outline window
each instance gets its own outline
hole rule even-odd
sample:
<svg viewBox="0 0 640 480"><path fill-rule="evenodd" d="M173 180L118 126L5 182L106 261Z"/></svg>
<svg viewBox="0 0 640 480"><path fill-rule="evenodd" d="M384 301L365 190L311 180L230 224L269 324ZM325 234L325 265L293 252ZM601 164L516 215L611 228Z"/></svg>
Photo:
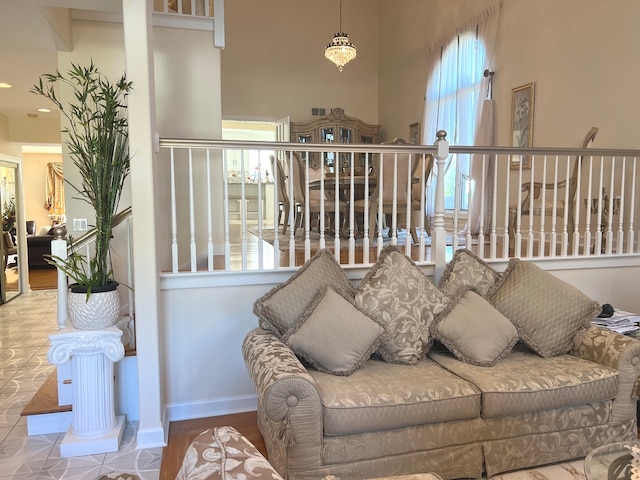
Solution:
<svg viewBox="0 0 640 480"><path fill-rule="evenodd" d="M476 120L483 92L482 84L486 53L484 44L478 37L478 28L473 31L469 31L456 36L450 43L441 49L440 60L436 64L427 85L425 115L425 131L428 136L443 128L447 133L447 139L453 145L473 145L476 128ZM468 209L469 163L469 155L451 155L445 166L445 209Z"/></svg>

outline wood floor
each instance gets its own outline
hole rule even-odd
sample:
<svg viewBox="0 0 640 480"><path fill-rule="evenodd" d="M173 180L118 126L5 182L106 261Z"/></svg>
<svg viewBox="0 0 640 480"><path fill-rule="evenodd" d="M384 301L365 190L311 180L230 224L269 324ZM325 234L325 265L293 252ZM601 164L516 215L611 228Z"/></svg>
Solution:
<svg viewBox="0 0 640 480"><path fill-rule="evenodd" d="M170 423L168 444L163 451L159 480L174 480L179 469L188 446L194 438L207 429L219 426L232 426L246 437L250 442L254 444L263 455L267 456L265 444L261 434L258 428L256 411L244 413L174 422Z"/></svg>

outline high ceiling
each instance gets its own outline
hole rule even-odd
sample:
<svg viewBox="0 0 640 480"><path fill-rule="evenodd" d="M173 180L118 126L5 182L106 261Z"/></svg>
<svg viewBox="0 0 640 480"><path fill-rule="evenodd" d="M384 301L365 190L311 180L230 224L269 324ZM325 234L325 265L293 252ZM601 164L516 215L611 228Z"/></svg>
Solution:
<svg viewBox="0 0 640 480"><path fill-rule="evenodd" d="M0 90L0 113L9 118L9 125L14 121L21 120L30 115L36 115L40 118L52 118L60 116L57 111L47 113L37 112L40 107L53 107L46 100L31 93L30 90L41 74L55 71L57 67L57 50L72 49L70 19L74 8L113 12L121 9L121 2L117 0L0 0L0 81L11 84L12 88Z"/></svg>

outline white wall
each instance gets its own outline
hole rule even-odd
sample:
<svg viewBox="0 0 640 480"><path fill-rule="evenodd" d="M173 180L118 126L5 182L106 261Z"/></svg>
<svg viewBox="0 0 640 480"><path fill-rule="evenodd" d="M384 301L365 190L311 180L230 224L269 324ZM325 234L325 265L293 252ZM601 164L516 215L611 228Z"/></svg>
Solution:
<svg viewBox="0 0 640 480"><path fill-rule="evenodd" d="M311 119L311 107L325 107L328 113L332 107L342 107L346 114L374 124L378 123L378 2L367 0L351 0L343 2L342 27L357 48L357 57L339 72L336 66L324 58L324 48L339 29L339 2L302 2L295 0L235 0L225 3L226 46L221 55L222 67L222 110L224 118L274 119L290 116L292 121L306 121Z"/></svg>
<svg viewBox="0 0 640 480"><path fill-rule="evenodd" d="M246 273L247 285L234 287L190 287L191 279L163 279L162 303L167 314L161 327L165 334L163 369L166 374L168 419L172 421L254 410L257 403L255 390L247 372L241 352L242 341L250 330L257 327L257 318L252 312L252 303L287 276L286 272ZM640 274L640 265L636 258L633 266L619 267L609 260L592 260L594 268L567 270L562 269L568 262L546 261L538 264L555 276L569 283L600 303L609 303L621 309L640 313L640 299L637 294L637 279ZM362 275L350 278L357 284ZM504 262L494 268L500 270L504 269ZM216 285L224 281L223 277L217 277Z"/></svg>
<svg viewBox="0 0 640 480"><path fill-rule="evenodd" d="M640 15L640 3L634 0L619 0L613 5L599 0L540 0L534 1L504 0L500 20L495 61L494 96L496 102L497 140L499 145L510 145L510 113L512 88L535 81L534 145L572 147L577 145L591 126L601 127L594 146L617 148L639 148L640 142L637 132L637 107L640 103L640 91L636 86L640 63L627 60L637 57L636 47L640 42L640 32L636 27L636 20ZM424 60L426 48L496 1L492 0L459 1L437 0L426 2L400 0L396 2L380 2L380 121L386 133L406 135L409 124L422 119L424 92L429 75ZM384 46L395 38L403 48L394 50Z"/></svg>

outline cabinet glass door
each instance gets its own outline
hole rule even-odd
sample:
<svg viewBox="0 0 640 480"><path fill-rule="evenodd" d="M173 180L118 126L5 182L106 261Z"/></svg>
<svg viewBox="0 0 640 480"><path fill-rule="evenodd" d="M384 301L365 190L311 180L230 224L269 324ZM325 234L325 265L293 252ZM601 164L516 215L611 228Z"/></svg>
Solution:
<svg viewBox="0 0 640 480"><path fill-rule="evenodd" d="M334 127L329 127L325 128L321 128L320 133L321 138L321 142L328 143L333 143L335 140L334 131ZM332 173L334 170L335 158L333 152L324 152L324 163L329 169Z"/></svg>

